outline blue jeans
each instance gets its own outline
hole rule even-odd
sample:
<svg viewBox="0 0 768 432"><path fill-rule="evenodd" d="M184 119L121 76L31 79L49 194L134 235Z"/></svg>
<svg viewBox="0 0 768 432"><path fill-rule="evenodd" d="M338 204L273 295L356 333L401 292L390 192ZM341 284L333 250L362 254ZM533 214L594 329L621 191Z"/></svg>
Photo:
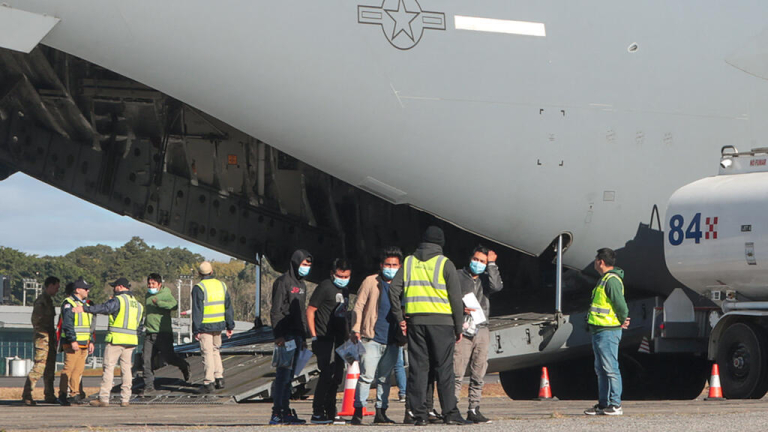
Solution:
<svg viewBox="0 0 768 432"><path fill-rule="evenodd" d="M622 329L606 330L592 334L592 345L595 358L595 371L597 375L599 392L599 403L600 407L604 408L610 405L621 406L622 382L621 374L619 369L618 356L619 343L622 336Z"/></svg>
<svg viewBox="0 0 768 432"><path fill-rule="evenodd" d="M296 364L301 350L303 339L297 336L286 336L284 341L294 340L297 348L295 352L291 368L277 368L275 378L273 385L273 413L278 414L286 413L290 408L290 400L292 389L291 385L293 378Z"/></svg>
<svg viewBox="0 0 768 432"><path fill-rule="evenodd" d="M399 396L403 399L406 395L406 388L407 378L404 367L404 351L403 347L399 347L398 358L394 370L397 386L399 389Z"/></svg>
<svg viewBox="0 0 768 432"><path fill-rule="evenodd" d="M366 406L371 384L376 381L376 400L375 407L381 409L387 409L390 389L390 377L398 357L399 347L395 344L381 344L370 339L361 339L366 351L360 363L360 376L356 388L356 394L354 406L357 408Z"/></svg>

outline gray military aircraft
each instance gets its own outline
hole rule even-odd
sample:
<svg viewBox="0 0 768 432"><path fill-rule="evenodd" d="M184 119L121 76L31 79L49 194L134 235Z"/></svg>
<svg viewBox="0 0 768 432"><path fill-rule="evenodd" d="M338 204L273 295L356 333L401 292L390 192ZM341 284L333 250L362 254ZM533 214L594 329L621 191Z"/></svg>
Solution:
<svg viewBox="0 0 768 432"><path fill-rule="evenodd" d="M285 261L294 247L307 247L319 256L348 255L371 267L376 248L391 243L414 247L424 226L438 218L451 227L448 248L466 254L477 236L550 262L553 239L564 233L568 249L563 262L576 270L588 267L599 247L625 248L624 264L635 266L635 286L666 292L675 282L665 272L660 231L668 196L681 185L716 172L719 149L726 144L745 148L768 146L768 51L768 3L754 0L735 3L668 2L458 1L454 0L232 1L5 0L0 15L0 147L4 177L19 170L96 204L237 257L252 260L257 252Z"/></svg>

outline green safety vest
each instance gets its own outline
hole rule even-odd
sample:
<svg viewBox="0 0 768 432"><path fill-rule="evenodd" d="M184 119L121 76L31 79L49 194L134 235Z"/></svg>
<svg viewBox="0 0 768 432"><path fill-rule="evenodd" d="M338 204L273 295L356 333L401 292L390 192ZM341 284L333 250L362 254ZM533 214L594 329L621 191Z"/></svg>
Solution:
<svg viewBox="0 0 768 432"><path fill-rule="evenodd" d="M201 281L198 285L201 289L204 295L204 303L202 324L225 322L225 300L227 289L226 285L217 279L207 279Z"/></svg>
<svg viewBox="0 0 768 432"><path fill-rule="evenodd" d="M83 346L87 346L91 337L91 331L92 313L82 312L80 313L76 313L74 317L74 326L76 335L76 339L79 345ZM68 297L64 300L73 307L81 306L70 297ZM61 336L62 340L66 337L66 333L62 327Z"/></svg>
<svg viewBox="0 0 768 432"><path fill-rule="evenodd" d="M123 345L134 346L138 345L138 330L143 314L143 306L133 296L126 294L120 294L115 297L120 303L120 308L117 316L109 315L109 323L108 332L105 341L114 345Z"/></svg>
<svg viewBox="0 0 768 432"><path fill-rule="evenodd" d="M588 323L592 325L606 327L615 327L621 325L617 317L612 305L604 291L608 281L612 278L616 278L622 285L622 294L624 294L624 287L622 279L614 273L605 273L597 285L593 290L592 295L592 301L589 312L588 319Z"/></svg>
<svg viewBox="0 0 768 432"><path fill-rule="evenodd" d="M406 315L421 314L437 314L452 315L452 310L448 295L444 273L444 269L447 258L441 254L426 261L421 261L413 256L406 257L404 264L404 299L405 311Z"/></svg>

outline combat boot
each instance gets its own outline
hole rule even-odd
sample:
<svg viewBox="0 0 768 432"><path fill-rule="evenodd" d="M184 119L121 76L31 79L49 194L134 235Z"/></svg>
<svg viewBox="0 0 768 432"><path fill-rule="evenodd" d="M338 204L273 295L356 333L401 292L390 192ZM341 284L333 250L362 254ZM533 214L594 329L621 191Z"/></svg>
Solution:
<svg viewBox="0 0 768 432"><path fill-rule="evenodd" d="M376 408L376 412L375 417L373 423L378 424L393 424L396 422L395 421L387 417L386 413L386 409L380 408Z"/></svg>
<svg viewBox="0 0 768 432"><path fill-rule="evenodd" d="M215 388L218 389L224 389L225 387L225 383L224 378L216 378L215 381Z"/></svg>
<svg viewBox="0 0 768 432"><path fill-rule="evenodd" d="M355 407L353 416L351 420L351 424L354 425L361 425L363 424L362 419L363 421L363 408L361 407Z"/></svg>
<svg viewBox="0 0 768 432"><path fill-rule="evenodd" d="M199 394L209 394L214 392L214 383L207 383L209 384L204 384L200 387L197 389L196 393Z"/></svg>
<svg viewBox="0 0 768 432"><path fill-rule="evenodd" d="M109 402L105 402L97 399L98 400L94 400L90 401L90 406L95 407L107 407L109 406Z"/></svg>
<svg viewBox="0 0 768 432"><path fill-rule="evenodd" d="M37 405L35 401L31 398L23 398L23 401L26 406L35 406Z"/></svg>

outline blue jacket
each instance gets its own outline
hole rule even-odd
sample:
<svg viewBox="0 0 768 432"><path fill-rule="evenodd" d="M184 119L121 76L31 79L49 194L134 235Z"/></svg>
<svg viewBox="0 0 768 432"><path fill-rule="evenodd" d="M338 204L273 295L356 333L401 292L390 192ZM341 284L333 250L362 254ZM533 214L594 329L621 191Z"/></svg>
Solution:
<svg viewBox="0 0 768 432"><path fill-rule="evenodd" d="M62 304L61 308L62 326L62 331L61 344L69 344L77 342L76 334L74 326L74 319L75 315L72 311L70 303L65 300ZM85 307L85 303L73 294L70 298L74 300L76 304L81 304Z"/></svg>

